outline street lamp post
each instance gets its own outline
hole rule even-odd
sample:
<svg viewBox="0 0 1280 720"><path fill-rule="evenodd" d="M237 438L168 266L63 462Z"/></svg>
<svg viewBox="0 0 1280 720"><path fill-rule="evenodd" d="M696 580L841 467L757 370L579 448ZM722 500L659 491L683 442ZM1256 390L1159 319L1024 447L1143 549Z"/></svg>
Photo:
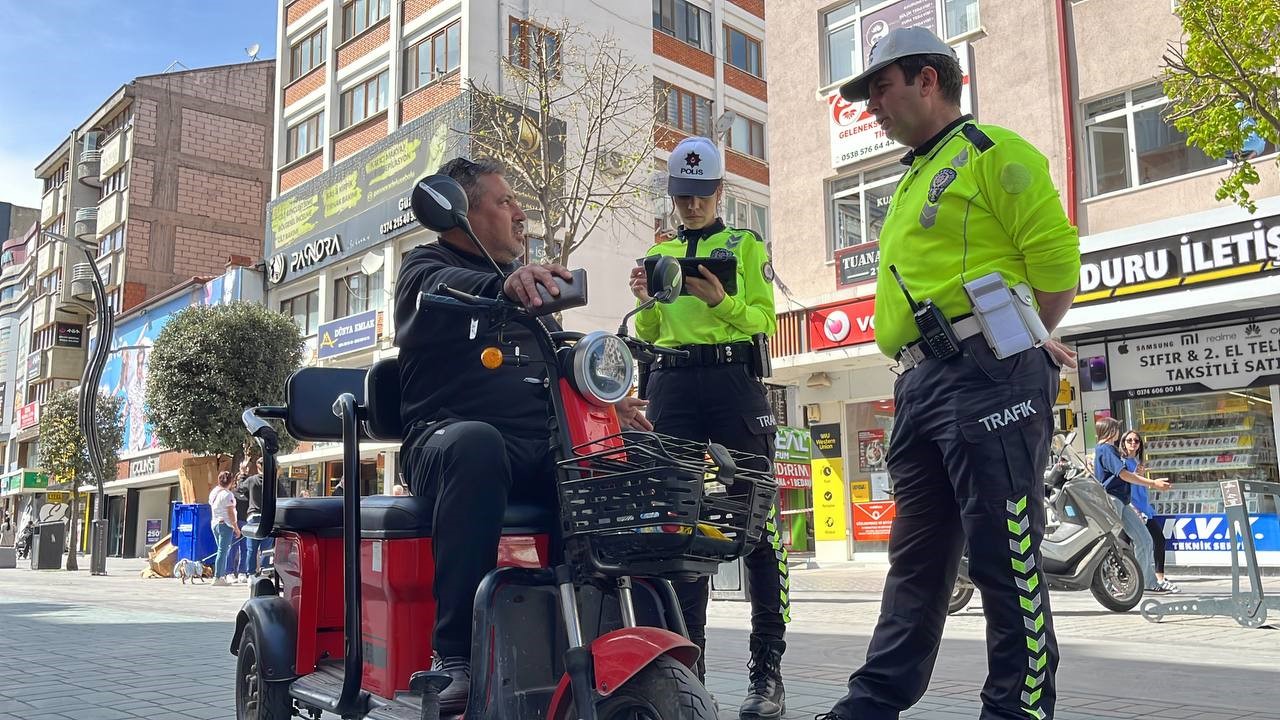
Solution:
<svg viewBox="0 0 1280 720"><path fill-rule="evenodd" d="M102 373L109 355L114 333L114 312L107 300L104 282L97 266L95 254L96 248L90 243L74 242L63 236L44 230L44 236L69 248L77 247L84 253L92 274L92 285L99 329L98 340L91 358L87 361L81 378L79 408L79 425L86 439L86 449L97 486L98 517L91 522L90 537L90 574L95 575L106 575L107 528L107 509L104 490L105 469L96 420L98 388Z"/></svg>

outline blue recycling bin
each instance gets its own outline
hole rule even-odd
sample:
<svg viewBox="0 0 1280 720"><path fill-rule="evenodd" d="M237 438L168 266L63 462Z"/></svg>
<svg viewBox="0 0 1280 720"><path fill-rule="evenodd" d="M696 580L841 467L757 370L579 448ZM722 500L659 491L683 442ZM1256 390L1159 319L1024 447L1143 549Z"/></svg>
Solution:
<svg viewBox="0 0 1280 720"><path fill-rule="evenodd" d="M178 550L178 560L184 559L202 561L216 554L216 545L211 526L211 507L205 503L189 504L174 502L171 506L171 541Z"/></svg>

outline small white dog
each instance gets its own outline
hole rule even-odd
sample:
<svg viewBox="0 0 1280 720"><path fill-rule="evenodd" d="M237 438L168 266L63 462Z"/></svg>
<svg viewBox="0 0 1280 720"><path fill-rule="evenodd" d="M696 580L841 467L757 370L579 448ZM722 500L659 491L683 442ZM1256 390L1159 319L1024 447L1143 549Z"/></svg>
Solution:
<svg viewBox="0 0 1280 720"><path fill-rule="evenodd" d="M190 579L193 585L197 579L203 584L205 580L206 565L202 562L188 559L182 559L177 562L174 567L174 575L182 580L184 586Z"/></svg>

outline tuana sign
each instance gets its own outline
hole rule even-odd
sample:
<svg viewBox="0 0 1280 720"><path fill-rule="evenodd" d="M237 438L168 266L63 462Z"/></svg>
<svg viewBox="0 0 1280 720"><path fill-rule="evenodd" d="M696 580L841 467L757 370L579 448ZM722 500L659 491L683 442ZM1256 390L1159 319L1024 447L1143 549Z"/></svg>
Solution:
<svg viewBox="0 0 1280 720"><path fill-rule="evenodd" d="M834 257L837 268L837 284L841 289L877 280L880 255L878 241L842 248L835 251Z"/></svg>
<svg viewBox="0 0 1280 720"><path fill-rule="evenodd" d="M318 332L319 339L317 357L323 359L376 346L379 335L379 311L371 310L341 318L320 325Z"/></svg>
<svg viewBox="0 0 1280 720"><path fill-rule="evenodd" d="M868 343L874 341L874 297L811 310L807 313L809 348L814 351Z"/></svg>
<svg viewBox="0 0 1280 720"><path fill-rule="evenodd" d="M871 113L867 111L865 102L849 103L842 98L837 87L827 97L830 137L832 156L832 167L837 168L892 151L905 152L906 148L887 137L880 124ZM972 113L972 85L969 42L956 44L955 49L963 75L963 82L961 100L962 112ZM898 6L905 6L910 2L902 2L888 8L884 12L901 14Z"/></svg>
<svg viewBox="0 0 1280 720"><path fill-rule="evenodd" d="M1111 391L1123 398L1138 398L1268 386L1280 383L1280 321L1250 322L1237 325L1153 336L1108 343L1107 357Z"/></svg>
<svg viewBox="0 0 1280 720"><path fill-rule="evenodd" d="M1198 286L1250 278L1280 270L1280 214L1087 253L1082 258L1079 292L1074 304L1105 302L1130 298L1136 295L1170 292Z"/></svg>

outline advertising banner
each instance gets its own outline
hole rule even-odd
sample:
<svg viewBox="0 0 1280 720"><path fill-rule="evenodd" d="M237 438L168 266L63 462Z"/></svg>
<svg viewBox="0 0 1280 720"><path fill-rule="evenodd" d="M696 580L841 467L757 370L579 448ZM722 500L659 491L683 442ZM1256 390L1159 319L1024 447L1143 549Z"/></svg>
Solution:
<svg viewBox="0 0 1280 720"><path fill-rule="evenodd" d="M838 424L813 425L810 429L813 456L812 460L814 525L815 540L843 540L846 536L846 530L841 428Z"/></svg>

